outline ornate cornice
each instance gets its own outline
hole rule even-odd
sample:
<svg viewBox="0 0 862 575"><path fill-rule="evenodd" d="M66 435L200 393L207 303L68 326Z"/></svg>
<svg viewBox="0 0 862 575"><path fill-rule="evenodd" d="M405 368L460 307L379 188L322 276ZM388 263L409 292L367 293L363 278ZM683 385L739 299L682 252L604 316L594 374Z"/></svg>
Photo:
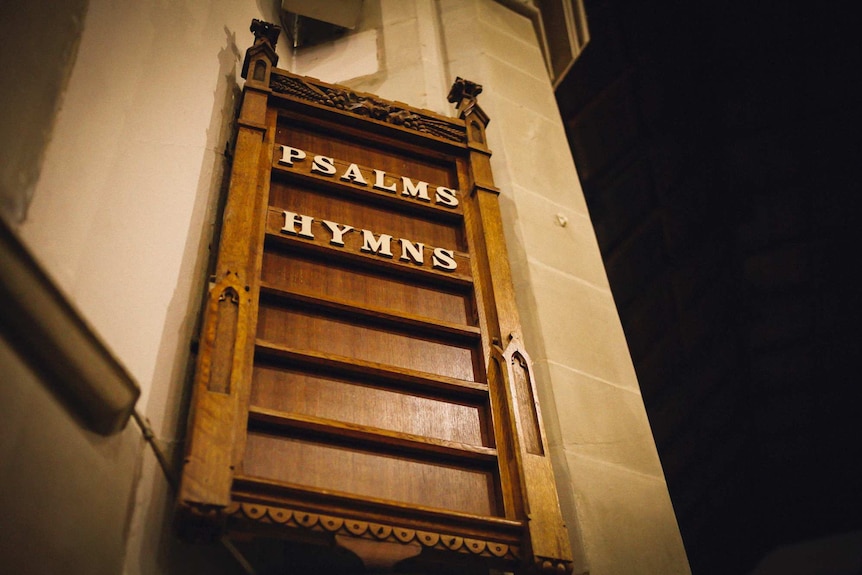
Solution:
<svg viewBox="0 0 862 575"><path fill-rule="evenodd" d="M251 521L266 525L277 525L320 532L327 532L336 535L344 535L394 543L409 544L416 542L425 548L469 554L516 562L520 560L520 551L518 547L504 543L389 525L284 508L251 503L233 503L227 510L226 514L229 520L242 520Z"/></svg>
<svg viewBox="0 0 862 575"><path fill-rule="evenodd" d="M462 144L467 140L465 128L459 124L401 107L387 101L351 91L341 87L332 86L296 76L273 71L269 87L275 92L352 113L364 117L368 117L422 133L453 141Z"/></svg>

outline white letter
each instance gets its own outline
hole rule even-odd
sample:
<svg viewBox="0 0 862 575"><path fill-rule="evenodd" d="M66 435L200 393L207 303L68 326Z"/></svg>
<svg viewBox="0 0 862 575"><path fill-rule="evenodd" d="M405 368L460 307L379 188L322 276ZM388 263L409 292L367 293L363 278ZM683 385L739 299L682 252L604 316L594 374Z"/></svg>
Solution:
<svg viewBox="0 0 862 575"><path fill-rule="evenodd" d="M308 238L313 239L314 237L311 231L312 217L303 215L298 215L292 212L284 211L285 223L281 231L285 233L302 236ZM295 226L298 224L302 227L298 233Z"/></svg>
<svg viewBox="0 0 862 575"><path fill-rule="evenodd" d="M435 203L441 203L450 207L458 207L459 202L456 196L457 192L448 188L440 186L442 187L437 187L437 191L435 195Z"/></svg>
<svg viewBox="0 0 862 575"><path fill-rule="evenodd" d="M392 182L391 186L386 186L384 180L385 172L380 170L374 169L375 177L375 182L373 187L384 191L395 192L396 190L396 183Z"/></svg>
<svg viewBox="0 0 862 575"><path fill-rule="evenodd" d="M363 244L360 251L378 253L376 254L388 257L393 257L391 250L391 236L386 234L381 234L380 239L376 240L372 231L363 229Z"/></svg>
<svg viewBox="0 0 862 575"><path fill-rule="evenodd" d="M414 185L411 179L407 177L402 177L403 187L402 195L416 197L419 199L431 202L427 192L428 183L421 181Z"/></svg>
<svg viewBox="0 0 862 575"><path fill-rule="evenodd" d="M337 245L344 246L343 237L344 234L353 230L353 226L346 225L342 228L339 228L339 224L326 220L322 220L322 223L328 227L332 235L331 243Z"/></svg>
<svg viewBox="0 0 862 575"><path fill-rule="evenodd" d="M282 156L279 160L279 164L285 164L289 166L293 166L293 160L302 160L306 158L306 154L304 151L294 148L288 146L282 145Z"/></svg>
<svg viewBox="0 0 862 575"><path fill-rule="evenodd" d="M417 264L422 265L424 262L424 243L418 243L414 245L411 241L404 239L400 239L402 246L402 252L400 260L407 261L413 260Z"/></svg>
<svg viewBox="0 0 862 575"><path fill-rule="evenodd" d="M333 158L318 155L314 157L311 171L318 172L324 175L334 175L336 171Z"/></svg>
<svg viewBox="0 0 862 575"><path fill-rule="evenodd" d="M363 185L367 185L367 183L363 177L358 167L355 163L352 163L340 178L342 180L351 181L357 184Z"/></svg>
<svg viewBox="0 0 862 575"><path fill-rule="evenodd" d="M454 258L454 251L441 248L434 248L432 256L432 267L441 269L447 271L453 271L457 268L457 264Z"/></svg>

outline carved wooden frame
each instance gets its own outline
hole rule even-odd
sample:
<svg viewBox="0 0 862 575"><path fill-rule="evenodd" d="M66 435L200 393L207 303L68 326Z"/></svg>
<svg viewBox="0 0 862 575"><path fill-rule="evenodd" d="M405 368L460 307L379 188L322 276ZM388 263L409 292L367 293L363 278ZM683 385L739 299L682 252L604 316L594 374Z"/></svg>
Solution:
<svg viewBox="0 0 862 575"><path fill-rule="evenodd" d="M279 70L274 47L279 30L273 25L254 20L255 43L247 52L242 72L246 81L237 121L236 145L215 276L205 307L189 423L189 433L178 501L179 532L192 539L235 534L296 538L321 537L350 547L349 540L410 546L418 552L433 550L456 561L467 556L487 561L488 566L526 572L568 573L573 569L568 537L560 510L529 357L523 345L497 198L484 131L489 119L476 101L482 86L458 78L448 97L456 105L461 118L453 119ZM249 409L250 374L256 351L255 333L261 284L261 243L255 239L264 237L277 120L280 112L333 120L350 128L449 156L458 166L458 185L464 196L463 218L474 256L470 262L481 329L481 346L485 359L496 450L476 450L468 456L489 458L497 464L501 484L503 516L489 517L311 490L242 474L242 460ZM392 434L391 442L410 443ZM259 409L253 417L267 418Z"/></svg>

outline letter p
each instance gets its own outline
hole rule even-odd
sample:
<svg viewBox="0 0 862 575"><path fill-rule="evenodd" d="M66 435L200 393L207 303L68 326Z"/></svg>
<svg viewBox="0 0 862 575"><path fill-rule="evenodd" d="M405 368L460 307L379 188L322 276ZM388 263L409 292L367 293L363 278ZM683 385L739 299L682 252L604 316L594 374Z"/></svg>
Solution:
<svg viewBox="0 0 862 575"><path fill-rule="evenodd" d="M293 160L302 160L306 158L306 154L304 151L289 146L281 145L282 154L281 158L278 160L279 164L285 164L289 166L293 166Z"/></svg>

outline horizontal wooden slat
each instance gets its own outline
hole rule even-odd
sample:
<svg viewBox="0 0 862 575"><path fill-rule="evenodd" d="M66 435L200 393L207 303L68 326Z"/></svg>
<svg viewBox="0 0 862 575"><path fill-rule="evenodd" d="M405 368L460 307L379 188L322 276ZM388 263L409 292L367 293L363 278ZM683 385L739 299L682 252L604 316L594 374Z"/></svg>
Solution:
<svg viewBox="0 0 862 575"><path fill-rule="evenodd" d="M344 512L347 517L360 515L366 520L390 520L398 517L398 523L404 526L423 529L441 529L445 526L452 530L443 531L450 533L454 531L479 537L486 536L515 544L519 544L524 522L501 517L480 515L413 504L406 504L369 496L357 497L347 493L318 489L296 484L257 477L240 472L234 478L233 487L234 501L253 501L273 504L286 503L300 503L302 509L332 514L333 507Z"/></svg>
<svg viewBox="0 0 862 575"><path fill-rule="evenodd" d="M359 307L343 300L322 296L313 296L280 289L270 283L262 282L261 287L262 293L287 303L293 303L312 306L317 310L326 310L342 313L346 313L352 316L387 324L396 328L408 330L447 339L453 338L460 342L471 343L478 341L481 335L481 330L477 327L451 323L406 313L397 313L381 308L369 306Z"/></svg>
<svg viewBox="0 0 862 575"><path fill-rule="evenodd" d="M310 254L302 254L297 250L272 248L263 253L261 280L293 292L343 299L358 307L370 306L387 310L391 312L419 315L438 321L459 325L478 325L478 315L475 311L473 292L470 287L461 287L430 285L411 277L397 277L346 262L336 262Z"/></svg>
<svg viewBox="0 0 862 575"><path fill-rule="evenodd" d="M496 450L492 448L397 432L351 423L294 413L290 413L257 407L250 407L249 412L250 425L263 424L281 429L308 431L338 439L354 440L350 444L356 445L355 441L361 442L358 447L378 451L381 447L398 450L422 459L445 459L472 466L495 466L497 459Z"/></svg>
<svg viewBox="0 0 862 575"><path fill-rule="evenodd" d="M284 362L274 363L261 360L255 366L252 377L250 405L272 410L303 414L326 419L348 422L375 428L472 445L491 446L486 399L481 398L466 398L431 393L402 385L390 385L379 380L371 382L359 378L330 373L302 366L291 366Z"/></svg>
<svg viewBox="0 0 862 575"><path fill-rule="evenodd" d="M497 470L490 466L458 465L445 461L420 459L404 452L367 449L365 445L355 442L343 442L338 444L314 434L279 435L264 427L248 429L242 464L244 472L260 477L362 496L380 497L389 500L475 514L496 516L500 515L499 492L496 480Z"/></svg>
<svg viewBox="0 0 862 575"><path fill-rule="evenodd" d="M457 223L463 221L463 214L460 205L454 208L448 208L435 203L405 199L401 193L401 176L394 174L386 179L387 184L391 184L393 180L397 181L399 193L395 194L373 188L371 184L364 186L341 180L338 176L349 164L337 161L335 165L339 171L333 176L325 176L307 172L279 163L281 148L276 145L273 163L273 176L287 182L296 183L318 190L325 190L330 193L347 197L369 203L381 205L408 215L419 216L434 220ZM428 190L429 198L433 199L436 185L429 184ZM372 173L372 169L360 167L364 176ZM459 202L463 201L462 194L458 192ZM310 155L306 162L311 163Z"/></svg>
<svg viewBox="0 0 862 575"><path fill-rule="evenodd" d="M475 343L464 344L432 338L406 331L393 330L373 323L357 321L353 318L319 312L315 309L281 305L275 300L264 298L260 303L256 332L256 338L292 348L337 356L343 356L367 362L451 378L456 380L485 381L486 375L481 359L481 346Z"/></svg>
<svg viewBox="0 0 862 575"><path fill-rule="evenodd" d="M256 342L256 357L266 358L311 366L329 371L351 375L373 380L381 380L391 385L403 385L427 390L431 392L446 393L467 398L486 398L488 394L488 386L484 383L464 380L438 375L330 354L300 350L259 339Z"/></svg>
<svg viewBox="0 0 862 575"><path fill-rule="evenodd" d="M454 252L454 259L457 265L457 271L444 271L431 267L431 251L426 247L428 264L421 266L400 260L396 257L386 258L346 247L333 246L327 238L321 236L311 239L280 232L285 222L282 210L270 208L267 215L266 237L268 248L274 244L285 246L308 253L315 253L334 260L354 262L371 269L375 269L394 275L404 275L418 278L422 281L433 282L438 284L463 287L472 285L470 274L470 255L463 252ZM376 234L385 233L385 230L373 230Z"/></svg>

